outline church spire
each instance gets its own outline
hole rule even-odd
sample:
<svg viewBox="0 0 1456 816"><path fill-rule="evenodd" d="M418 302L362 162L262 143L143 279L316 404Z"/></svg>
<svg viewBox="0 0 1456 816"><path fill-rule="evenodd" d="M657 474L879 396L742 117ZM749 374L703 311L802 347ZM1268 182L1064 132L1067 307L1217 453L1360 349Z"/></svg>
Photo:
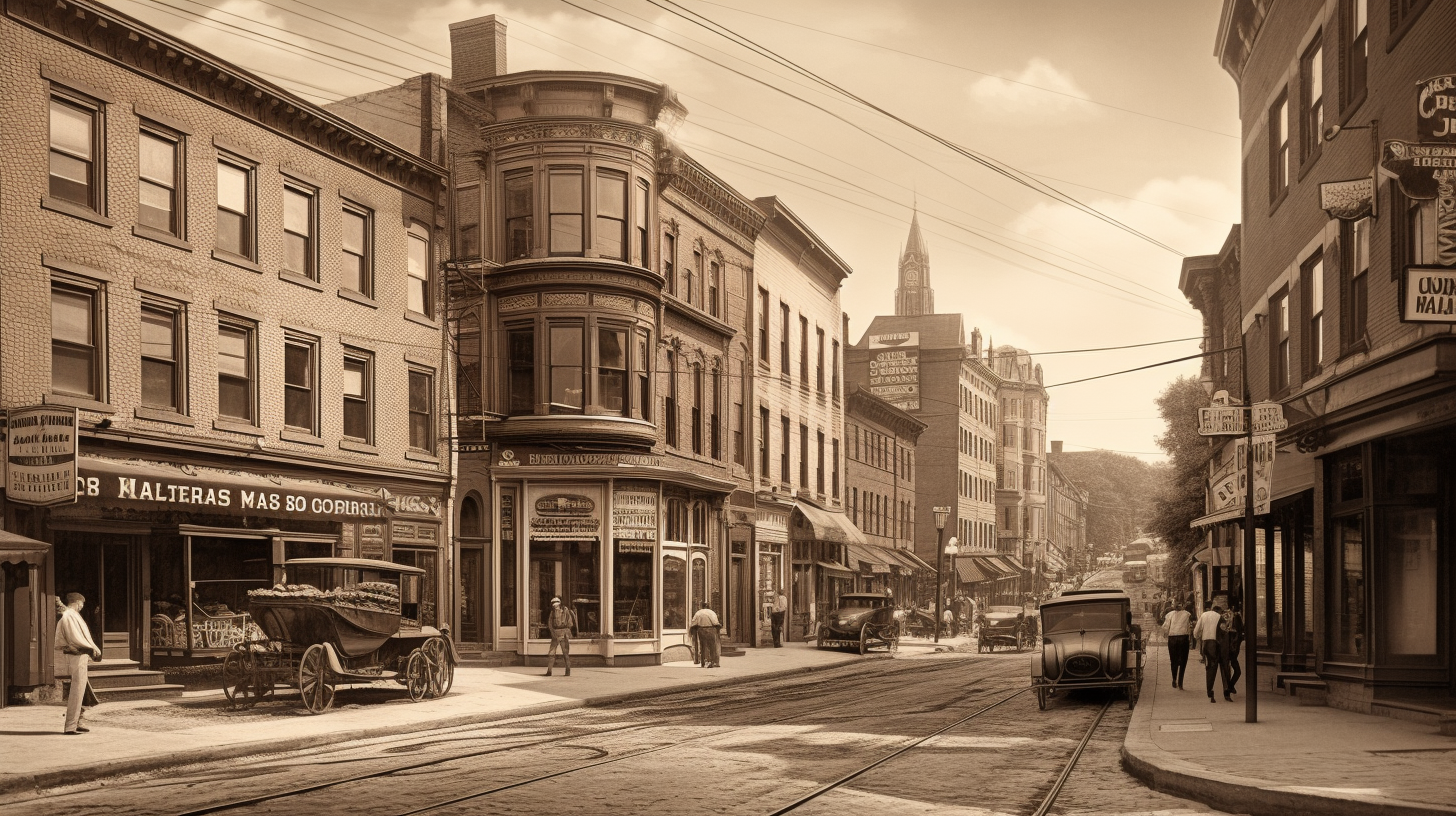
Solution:
<svg viewBox="0 0 1456 816"><path fill-rule="evenodd" d="M929 279L929 255L918 222L918 205L913 212L908 238L899 262L899 284L895 294L895 315L934 314L934 296Z"/></svg>

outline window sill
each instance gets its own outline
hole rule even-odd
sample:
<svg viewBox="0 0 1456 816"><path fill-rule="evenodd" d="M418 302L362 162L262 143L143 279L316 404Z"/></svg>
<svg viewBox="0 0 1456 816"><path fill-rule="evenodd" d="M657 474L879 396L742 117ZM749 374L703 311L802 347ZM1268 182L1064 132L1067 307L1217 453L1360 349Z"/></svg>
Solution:
<svg viewBox="0 0 1456 816"><path fill-rule="evenodd" d="M423 314L412 311L407 311L403 314L405 320L433 329L438 329L439 325L436 321Z"/></svg>
<svg viewBox="0 0 1456 816"><path fill-rule="evenodd" d="M1410 9L1406 11L1404 19L1392 30L1387 38L1385 50L1387 54L1391 53L1425 10L1429 7L1430 3L1419 0Z"/></svg>
<svg viewBox="0 0 1456 816"><path fill-rule="evenodd" d="M322 447L324 443L321 438L305 431L299 431L284 429L279 432L279 440L318 447Z"/></svg>
<svg viewBox="0 0 1456 816"><path fill-rule="evenodd" d="M1310 170L1315 166L1322 155L1322 151L1323 133L1316 136L1319 141L1310 154L1303 159L1297 177L1297 181L1302 182Z"/></svg>
<svg viewBox="0 0 1456 816"><path fill-rule="evenodd" d="M1359 93L1359 94L1348 101L1341 113L1341 118L1338 124L1343 128L1347 124L1357 110L1361 108L1368 96L1368 86ZM1367 64L1367 83L1368 81L1368 62Z"/></svg>
<svg viewBox="0 0 1456 816"><path fill-rule="evenodd" d="M378 455L379 451L377 447L371 444L362 441L345 438L340 440L338 444L339 449L349 451L374 455Z"/></svg>
<svg viewBox="0 0 1456 816"><path fill-rule="evenodd" d="M246 435L260 438L264 436L264 432L256 426L240 420L230 420L218 418L213 421L212 426L214 430Z"/></svg>
<svg viewBox="0 0 1456 816"><path fill-rule="evenodd" d="M190 427L195 427L195 420L183 414L172 410L139 406L134 409L134 416L139 419Z"/></svg>
<svg viewBox="0 0 1456 816"><path fill-rule="evenodd" d="M214 260L238 267L252 272L261 274L263 270L257 263L243 256L237 255L227 251L218 249L213 249L211 255Z"/></svg>
<svg viewBox="0 0 1456 816"><path fill-rule="evenodd" d="M1289 186L1287 183L1270 202L1268 212L1271 217L1275 213L1284 200L1288 197Z"/></svg>
<svg viewBox="0 0 1456 816"><path fill-rule="evenodd" d="M360 304L373 309L377 309L378 305L376 301L361 293L348 289L340 288L337 293L338 297L344 299Z"/></svg>
<svg viewBox="0 0 1456 816"><path fill-rule="evenodd" d="M108 403L84 397L55 393L45 393L43 397L43 404L65 406L98 413L112 414L116 413L116 409Z"/></svg>
<svg viewBox="0 0 1456 816"><path fill-rule="evenodd" d="M413 450L406 450L405 454L405 458L410 461L439 465L441 461L438 457L423 451Z"/></svg>
<svg viewBox="0 0 1456 816"><path fill-rule="evenodd" d="M137 237L163 244L189 252L194 251L191 243L173 234L142 225L133 225L132 234Z"/></svg>
<svg viewBox="0 0 1456 816"><path fill-rule="evenodd" d="M114 222L105 216L89 208L66 201L48 196L42 196L41 201L42 208L90 222L109 229L114 226Z"/></svg>
<svg viewBox="0 0 1456 816"><path fill-rule="evenodd" d="M280 271L278 274L279 279L318 292L322 292L324 288L322 284L312 279L294 272L288 271Z"/></svg>

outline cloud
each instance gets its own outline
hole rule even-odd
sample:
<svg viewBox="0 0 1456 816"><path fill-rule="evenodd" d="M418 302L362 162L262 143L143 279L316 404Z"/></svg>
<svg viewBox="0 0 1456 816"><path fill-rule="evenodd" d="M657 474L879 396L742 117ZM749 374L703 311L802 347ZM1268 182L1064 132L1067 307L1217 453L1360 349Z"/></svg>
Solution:
<svg viewBox="0 0 1456 816"><path fill-rule="evenodd" d="M972 83L966 91L973 101L986 107L1021 113L1036 110L1058 113L1078 103L1069 96L1086 96L1070 76L1059 70L1043 57L1033 57L1019 74L1009 78L985 76Z"/></svg>

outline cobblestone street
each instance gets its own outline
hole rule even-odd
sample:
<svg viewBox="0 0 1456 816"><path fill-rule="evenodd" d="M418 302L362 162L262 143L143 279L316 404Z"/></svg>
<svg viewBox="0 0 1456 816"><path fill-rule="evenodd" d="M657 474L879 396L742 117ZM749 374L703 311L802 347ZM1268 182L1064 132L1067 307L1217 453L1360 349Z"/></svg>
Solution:
<svg viewBox="0 0 1456 816"><path fill-rule="evenodd" d="M6 803L6 814L335 813L354 812L366 801L374 813L627 814L646 812L748 814L778 813L807 795L980 710L985 712L796 807L800 813L967 814L1024 814L1036 810L1108 697L1057 698L1041 713L1026 688L1026 655L943 653L859 664L816 674L658 698L649 704L583 710L332 746L326 749L215 763L46 793L46 798ZM1118 751L1129 718L1126 703L1118 697L1110 705L1051 813L1209 813L1204 807L1148 790L1121 770ZM225 716L219 709L173 708L166 713L128 712L127 717L163 716L169 722Z"/></svg>

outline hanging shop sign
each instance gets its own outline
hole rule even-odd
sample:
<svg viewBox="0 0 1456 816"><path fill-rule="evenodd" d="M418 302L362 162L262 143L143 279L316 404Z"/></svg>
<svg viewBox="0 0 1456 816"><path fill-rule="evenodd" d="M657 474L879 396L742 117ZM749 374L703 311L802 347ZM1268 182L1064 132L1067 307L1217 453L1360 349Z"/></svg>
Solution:
<svg viewBox="0 0 1456 816"><path fill-rule="evenodd" d="M869 362L869 389L872 394L905 411L918 411L920 407L919 372L919 332L903 332L891 334L870 335L869 346L873 353Z"/></svg>
<svg viewBox="0 0 1456 816"><path fill-rule="evenodd" d="M1432 266L1456 266L1456 144L1416 144L1393 140L1384 142L1381 166L1386 173L1397 178L1402 190L1410 199L1436 200L1435 253Z"/></svg>
<svg viewBox="0 0 1456 816"><path fill-rule="evenodd" d="M47 506L74 502L76 498L77 470L77 412L75 408L52 406L35 406L9 410L6 443L6 496L9 501L30 505Z"/></svg>
<svg viewBox="0 0 1456 816"><path fill-rule="evenodd" d="M628 490L615 490L612 495L612 536L619 540L630 540L652 542L657 540L658 532L658 496L655 492ZM646 551L652 551L649 544Z"/></svg>
<svg viewBox="0 0 1456 816"><path fill-rule="evenodd" d="M1456 268L1414 266L1405 268L1401 288L1401 321L1408 322L1456 323Z"/></svg>
<svg viewBox="0 0 1456 816"><path fill-rule="evenodd" d="M596 516L596 500L586 495L563 493L553 493L536 498L531 505L533 511L529 523L532 538L539 540L567 540L586 537L598 537L602 521Z"/></svg>
<svg viewBox="0 0 1456 816"><path fill-rule="evenodd" d="M1437 141L1456 142L1456 75L1439 75L1418 82L1417 119L1417 138L1421 141Z"/></svg>
<svg viewBox="0 0 1456 816"><path fill-rule="evenodd" d="M1355 221L1369 216L1373 213L1374 191L1374 179L1368 176L1356 179L1323 183L1319 185L1320 207L1332 218L1347 221Z"/></svg>

